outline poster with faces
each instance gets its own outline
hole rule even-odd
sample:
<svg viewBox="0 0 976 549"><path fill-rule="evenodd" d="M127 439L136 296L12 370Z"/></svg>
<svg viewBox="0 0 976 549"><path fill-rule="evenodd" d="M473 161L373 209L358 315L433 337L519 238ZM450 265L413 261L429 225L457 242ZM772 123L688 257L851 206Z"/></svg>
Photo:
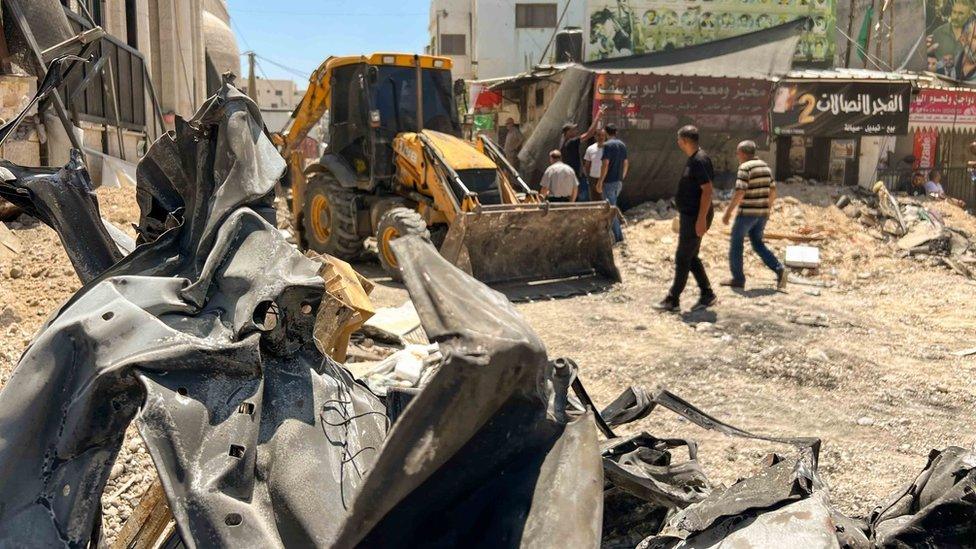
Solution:
<svg viewBox="0 0 976 549"><path fill-rule="evenodd" d="M588 4L588 58L598 59L654 52L698 44L751 32L786 23L805 16L812 19L810 27L803 35L797 47L796 60L810 62L829 61L833 59L835 47L832 30L836 19L835 0L591 0Z"/></svg>

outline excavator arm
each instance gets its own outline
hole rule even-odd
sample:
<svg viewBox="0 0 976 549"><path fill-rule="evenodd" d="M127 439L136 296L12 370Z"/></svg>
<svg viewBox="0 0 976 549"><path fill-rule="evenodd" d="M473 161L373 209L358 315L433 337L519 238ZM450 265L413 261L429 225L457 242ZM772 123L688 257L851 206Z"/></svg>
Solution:
<svg viewBox="0 0 976 549"><path fill-rule="evenodd" d="M286 130L272 136L288 166L288 177L292 190L292 217L297 220L304 205L304 195L306 183L303 159L300 149L300 145L329 108L331 93L331 67L329 67L330 57L311 75L305 95L292 113L290 122Z"/></svg>

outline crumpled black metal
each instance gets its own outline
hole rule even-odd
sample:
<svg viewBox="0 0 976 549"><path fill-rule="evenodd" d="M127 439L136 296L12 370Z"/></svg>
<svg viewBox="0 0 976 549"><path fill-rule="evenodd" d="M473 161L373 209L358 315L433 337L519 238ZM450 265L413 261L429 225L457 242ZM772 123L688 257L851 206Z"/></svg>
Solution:
<svg viewBox="0 0 976 549"><path fill-rule="evenodd" d="M428 242L408 238L396 241L407 285L428 335L442 346L444 362L428 386L403 411L389 437L385 404L314 347L311 331L323 289L317 263L303 256L274 228L273 189L285 165L266 136L255 104L228 85L190 120L154 144L138 169L140 247L102 271L92 267L87 284L62 307L32 342L0 396L0 478L11 479L0 486L0 545L84 546L99 523L99 500L128 423L136 416L186 546L419 546L452 543L495 547L540 545L557 539L572 547L599 544L603 480L592 412L576 413L567 403L575 369L551 364L539 339L505 298L446 262ZM54 223L67 244L76 234L102 225L91 215L71 230Z"/></svg>

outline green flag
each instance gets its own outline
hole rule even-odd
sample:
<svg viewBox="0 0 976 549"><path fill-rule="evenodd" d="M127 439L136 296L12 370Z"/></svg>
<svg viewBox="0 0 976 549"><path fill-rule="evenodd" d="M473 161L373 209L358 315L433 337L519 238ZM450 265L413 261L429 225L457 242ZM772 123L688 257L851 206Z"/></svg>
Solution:
<svg viewBox="0 0 976 549"><path fill-rule="evenodd" d="M869 6L864 17L857 40L857 53L862 62L866 62L868 45L868 39L870 32L870 27L873 17L873 6Z"/></svg>

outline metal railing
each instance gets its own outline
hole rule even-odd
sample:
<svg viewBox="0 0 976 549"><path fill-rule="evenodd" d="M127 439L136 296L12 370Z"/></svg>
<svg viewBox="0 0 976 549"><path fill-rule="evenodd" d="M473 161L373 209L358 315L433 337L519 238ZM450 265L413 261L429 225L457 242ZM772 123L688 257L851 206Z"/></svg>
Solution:
<svg viewBox="0 0 976 549"><path fill-rule="evenodd" d="M62 94L67 100L69 110L77 114L78 119L99 124L116 125L116 116L119 127L142 132L146 130L147 121L146 112L145 65L142 54L114 36L107 35L97 43L92 45L90 50L96 62L81 66L80 70L72 71L61 90ZM71 10L65 11L76 33L89 28L90 24Z"/></svg>
<svg viewBox="0 0 976 549"><path fill-rule="evenodd" d="M938 168L942 175L942 184L947 196L963 201L968 209L976 209L976 172L966 167L956 167ZM884 182L886 188L893 192L908 192L913 173L923 173L927 178L928 170L914 170L898 167L900 168L887 168L878 171L878 179Z"/></svg>

